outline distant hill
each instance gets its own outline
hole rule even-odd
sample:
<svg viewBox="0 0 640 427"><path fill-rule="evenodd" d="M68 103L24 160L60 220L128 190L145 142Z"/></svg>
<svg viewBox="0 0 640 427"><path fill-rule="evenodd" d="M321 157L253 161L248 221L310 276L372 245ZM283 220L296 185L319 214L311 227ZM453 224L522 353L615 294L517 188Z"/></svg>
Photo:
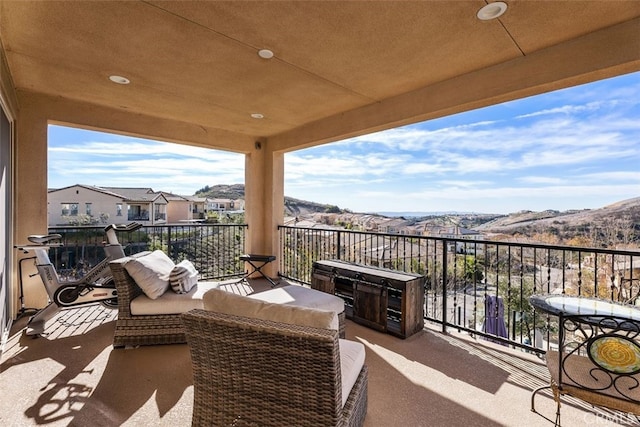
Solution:
<svg viewBox="0 0 640 427"><path fill-rule="evenodd" d="M207 197L217 199L233 199L231 200L244 199L245 197L245 186L242 184L233 184L231 185L222 185L206 186L200 190L196 191L195 196L200 197Z"/></svg>
<svg viewBox="0 0 640 427"><path fill-rule="evenodd" d="M435 211L431 212L413 211L382 211L378 212L375 212L375 214L380 215L387 217L421 218L445 216L456 215L454 216L465 215L476 215L472 212L446 211Z"/></svg>
<svg viewBox="0 0 640 427"><path fill-rule="evenodd" d="M301 200L285 196L285 216L296 216L317 213L340 213L344 211L336 206ZM206 186L195 193L196 197L205 197L237 200L245 198L245 186L242 184L234 184L230 185L222 185Z"/></svg>
<svg viewBox="0 0 640 427"><path fill-rule="evenodd" d="M455 224L465 228L474 229L486 234L499 234L532 236L539 233L551 233L562 239L569 239L574 236L587 236L606 245L613 241L636 240L640 239L640 197L617 202L602 208L564 211L548 210L538 212L532 211L521 211L506 215L498 214L485 214L450 212L386 212L374 215L382 217L393 217L406 216L412 223L421 222L437 225ZM316 213L330 213L371 216L371 213L354 213L336 206L297 199L285 196L285 216L304 216ZM194 195L201 197L239 199L245 199L244 184L206 186Z"/></svg>
<svg viewBox="0 0 640 427"><path fill-rule="evenodd" d="M550 232L564 238L574 235L580 235L594 237L596 233L601 239L606 239L608 234L611 240L624 239L623 233L628 233L628 238L640 239L640 197L617 202L599 209L591 209L562 211L548 210L540 212L522 211L499 217L474 227L476 230L486 233L516 234L529 235L544 232Z"/></svg>

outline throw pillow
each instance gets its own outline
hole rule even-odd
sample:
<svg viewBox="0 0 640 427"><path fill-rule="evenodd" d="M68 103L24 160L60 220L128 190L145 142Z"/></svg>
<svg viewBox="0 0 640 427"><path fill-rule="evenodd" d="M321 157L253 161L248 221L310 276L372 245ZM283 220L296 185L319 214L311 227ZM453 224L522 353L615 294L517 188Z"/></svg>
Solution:
<svg viewBox="0 0 640 427"><path fill-rule="evenodd" d="M162 295L169 287L169 277L171 272L175 265L171 259L163 251L157 250L145 256L137 258L132 258L125 263L124 267L136 283L149 298L156 299Z"/></svg>
<svg viewBox="0 0 640 427"><path fill-rule="evenodd" d="M187 293L197 284L198 278L197 279L198 272L193 264L188 260L183 260L174 267L171 272L169 278L170 285L173 291L178 294Z"/></svg>

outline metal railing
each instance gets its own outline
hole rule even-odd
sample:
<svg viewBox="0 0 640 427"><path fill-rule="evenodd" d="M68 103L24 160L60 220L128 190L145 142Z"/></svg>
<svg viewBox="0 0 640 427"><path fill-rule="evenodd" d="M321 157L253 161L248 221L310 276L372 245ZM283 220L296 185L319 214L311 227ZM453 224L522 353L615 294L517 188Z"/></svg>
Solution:
<svg viewBox="0 0 640 427"><path fill-rule="evenodd" d="M619 250L509 242L416 236L330 229L279 226L281 256L278 269L282 277L310 285L313 261L333 259L419 274L426 276L424 318L442 325L443 331L452 328L508 345L524 348L528 351L541 353L557 342L557 326L554 319L534 311L529 302L529 297L534 294L555 293L598 297L624 303L635 303L640 300L640 250Z"/></svg>
<svg viewBox="0 0 640 427"><path fill-rule="evenodd" d="M138 214L130 214L132 213L128 214L127 219L129 221L149 221L149 217L150 218L148 213Z"/></svg>
<svg viewBox="0 0 640 427"><path fill-rule="evenodd" d="M640 298L640 250L619 250L509 242L431 237L330 229L279 226L280 248L279 275L284 278L310 285L314 261L334 259L423 275L426 279L424 319L441 325L443 331L452 328L501 343L518 347L534 352L543 352L557 341L557 324L549 316L535 312L529 303L530 295L553 293L598 297L624 303L636 303ZM128 255L147 250L161 249L176 262L186 258L194 263L202 279L220 279L243 275L245 265L238 257L244 253L247 225L227 224L149 225L130 233L120 233L118 237ZM49 232L63 235L63 246L50 249L50 257L62 277L79 277L103 258L104 227L53 227Z"/></svg>
<svg viewBox="0 0 640 427"><path fill-rule="evenodd" d="M244 271L244 263L238 259L244 252L247 226L235 224L190 224L188 225L169 225L145 226L133 232L118 234L118 238L128 256L143 251L160 249L176 262L187 259L194 263L201 279L220 279L242 275ZM49 233L62 234L62 246L50 248L49 256L61 278L76 278L80 277L105 257L103 247L105 243L104 227L86 226L49 228Z"/></svg>

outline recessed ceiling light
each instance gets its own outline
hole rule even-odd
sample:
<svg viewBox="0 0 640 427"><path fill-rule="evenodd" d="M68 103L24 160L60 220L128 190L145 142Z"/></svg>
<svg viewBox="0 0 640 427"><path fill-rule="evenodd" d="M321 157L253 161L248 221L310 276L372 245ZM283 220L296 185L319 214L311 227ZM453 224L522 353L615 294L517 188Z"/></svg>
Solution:
<svg viewBox="0 0 640 427"><path fill-rule="evenodd" d="M270 50L266 49L262 49L258 51L258 55L262 58L265 59L271 59L274 55L274 53Z"/></svg>
<svg viewBox="0 0 640 427"><path fill-rule="evenodd" d="M113 82L119 84L126 85L130 83L130 80L125 77L116 75L112 75L108 78Z"/></svg>
<svg viewBox="0 0 640 427"><path fill-rule="evenodd" d="M484 21L489 20L495 19L503 15L507 8L507 4L503 2L499 1L497 2L489 3L478 10L477 14L477 18Z"/></svg>
<svg viewBox="0 0 640 427"><path fill-rule="evenodd" d="M263 119L264 117L264 115L259 113L252 113L251 116L252 118L257 119Z"/></svg>

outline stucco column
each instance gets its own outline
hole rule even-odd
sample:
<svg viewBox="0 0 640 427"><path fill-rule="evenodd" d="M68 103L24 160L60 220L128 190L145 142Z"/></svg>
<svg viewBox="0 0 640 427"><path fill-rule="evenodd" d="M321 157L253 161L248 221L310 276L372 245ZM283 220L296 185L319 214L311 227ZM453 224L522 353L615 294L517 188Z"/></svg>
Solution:
<svg viewBox="0 0 640 427"><path fill-rule="evenodd" d="M16 138L14 164L14 189L14 241L18 244L27 242L27 236L33 234L47 234L48 229L47 214L47 173L48 169L47 162L48 155L47 151L48 121L37 104L30 101L29 97L25 97L20 100L22 107L16 120ZM24 305L29 308L37 308L44 307L47 303L47 295L39 276L28 277L36 271L33 261L22 261L22 279L24 294ZM16 262L15 277L12 281L14 288L14 295L19 297L19 270ZM32 253L24 254L16 252L16 260L35 255ZM15 303L19 305L17 297Z"/></svg>
<svg viewBox="0 0 640 427"><path fill-rule="evenodd" d="M277 259L275 263L270 264L262 270L271 277L276 277L278 271L277 267L280 257L278 232L277 227L282 223L284 216L284 154L280 152L274 152L268 149L268 141L257 141L253 151L245 155L245 219L249 227L245 250L249 253L276 255Z"/></svg>

